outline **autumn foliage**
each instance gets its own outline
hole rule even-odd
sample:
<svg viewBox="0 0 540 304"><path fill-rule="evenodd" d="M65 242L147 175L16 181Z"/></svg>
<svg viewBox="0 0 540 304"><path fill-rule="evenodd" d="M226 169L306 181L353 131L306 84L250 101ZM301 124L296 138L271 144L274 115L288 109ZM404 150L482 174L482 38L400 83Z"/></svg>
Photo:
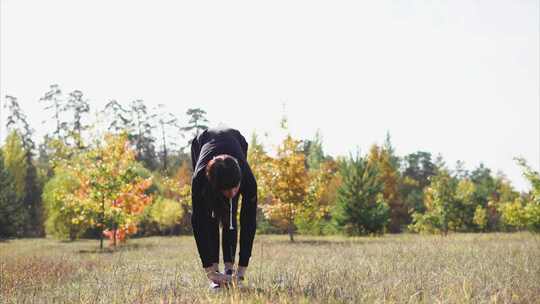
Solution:
<svg viewBox="0 0 540 304"><path fill-rule="evenodd" d="M115 136L107 134L103 145L98 145L94 148L77 156L73 159L64 161L58 169L75 178L78 187L73 191L68 193L58 193L61 197L63 204L64 215L70 218L71 224L101 229L104 235L110 239L112 245L116 245L117 241L125 241L126 237L136 232L139 216L152 201L152 196L147 195L146 192L152 184L152 179L139 177L136 169L138 165L135 159L135 152L130 146L126 135Z"/></svg>

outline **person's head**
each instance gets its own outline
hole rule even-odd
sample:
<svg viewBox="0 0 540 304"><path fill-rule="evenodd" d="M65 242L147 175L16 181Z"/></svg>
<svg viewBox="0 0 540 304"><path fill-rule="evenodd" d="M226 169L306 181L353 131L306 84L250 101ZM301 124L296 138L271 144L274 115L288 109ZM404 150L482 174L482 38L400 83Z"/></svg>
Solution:
<svg viewBox="0 0 540 304"><path fill-rule="evenodd" d="M228 198L233 198L238 192L242 175L240 167L236 159L229 155L223 154L215 157L207 164L206 173L207 178L214 189Z"/></svg>

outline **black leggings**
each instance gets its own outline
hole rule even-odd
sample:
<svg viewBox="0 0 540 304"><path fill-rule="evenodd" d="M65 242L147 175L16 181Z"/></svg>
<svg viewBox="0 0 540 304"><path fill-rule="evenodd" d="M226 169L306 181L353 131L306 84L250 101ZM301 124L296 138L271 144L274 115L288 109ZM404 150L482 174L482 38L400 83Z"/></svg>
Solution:
<svg viewBox="0 0 540 304"><path fill-rule="evenodd" d="M211 263L219 263L219 227L221 221L222 231L222 245L223 261L226 262L234 263L236 252L237 242L238 236L237 213L239 196L237 195L232 201L233 205L232 212L232 225L234 229L230 230L229 219L229 209L226 213L227 219L220 219L217 217L211 218L209 225L209 237L211 249Z"/></svg>

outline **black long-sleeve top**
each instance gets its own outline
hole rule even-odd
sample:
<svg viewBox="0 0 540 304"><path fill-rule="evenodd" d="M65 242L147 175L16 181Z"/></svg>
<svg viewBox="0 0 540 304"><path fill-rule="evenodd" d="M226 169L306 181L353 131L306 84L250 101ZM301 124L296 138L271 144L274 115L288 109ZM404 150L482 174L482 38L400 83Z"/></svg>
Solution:
<svg viewBox="0 0 540 304"><path fill-rule="evenodd" d="M236 158L241 169L242 177L239 192L242 196L242 204L240 214L240 243L239 266L248 266L253 244L256 228L257 194L257 186L256 181L247 161L247 155L248 143L238 130L226 128L228 129L208 129L203 132L192 141L191 152L193 170L192 183L192 222L194 234L198 250L204 268L210 267L213 263L210 261L209 224L212 215L220 201L216 199L220 194L213 190L206 176L205 170L208 163L214 157L221 154L227 154Z"/></svg>

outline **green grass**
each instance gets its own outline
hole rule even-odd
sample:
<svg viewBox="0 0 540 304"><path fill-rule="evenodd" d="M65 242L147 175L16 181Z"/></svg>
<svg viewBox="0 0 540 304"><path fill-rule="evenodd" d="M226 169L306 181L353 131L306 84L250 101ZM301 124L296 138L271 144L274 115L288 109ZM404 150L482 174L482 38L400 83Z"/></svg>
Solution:
<svg viewBox="0 0 540 304"><path fill-rule="evenodd" d="M44 239L28 239L0 242L0 303L205 303L209 302L228 303L339 303L343 302L362 303L540 303L540 236L527 233L513 234L459 234L447 236L392 235L375 238L309 237L299 236L294 244L289 243L287 236L257 236L248 273L249 288L212 293L203 274L192 237L157 237L131 240L114 252L99 253L97 240L86 240L70 243Z"/></svg>

